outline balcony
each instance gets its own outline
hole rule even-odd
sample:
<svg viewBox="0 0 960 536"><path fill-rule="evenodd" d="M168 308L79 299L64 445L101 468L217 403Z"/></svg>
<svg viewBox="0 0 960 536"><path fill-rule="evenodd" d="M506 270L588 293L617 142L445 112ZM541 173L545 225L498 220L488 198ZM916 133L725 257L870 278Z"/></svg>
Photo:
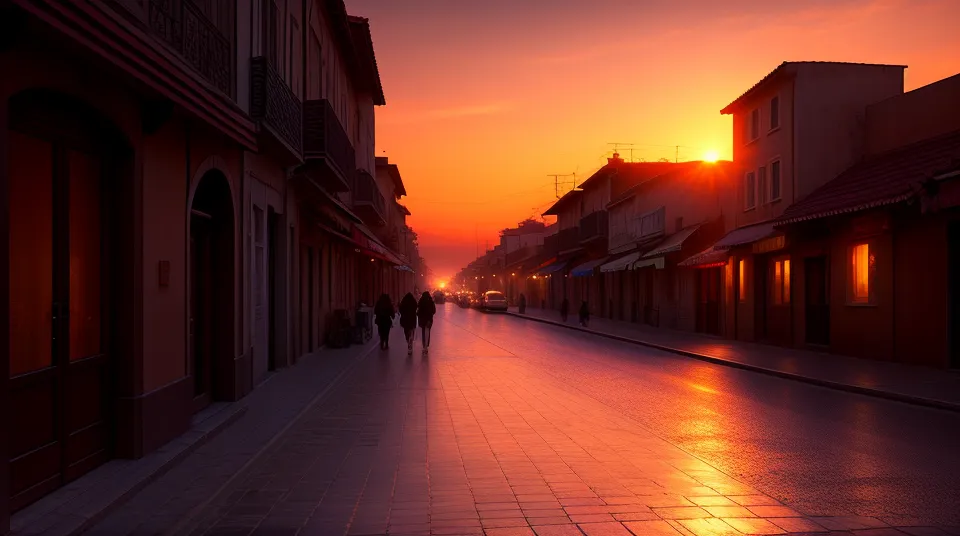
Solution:
<svg viewBox="0 0 960 536"><path fill-rule="evenodd" d="M230 39L207 18L203 11L191 0L147 0L147 22L152 33L172 47L187 63L215 87L228 96L233 97L234 73L233 48ZM235 3L221 0L219 4L221 10L230 10L222 15L224 20L232 20Z"/></svg>
<svg viewBox="0 0 960 536"><path fill-rule="evenodd" d="M276 145L280 155L292 163L300 163L303 159L303 147L302 138L303 120L302 104L280 75L271 67L266 57L260 57L251 59L251 115L254 120L259 122L263 130L270 134L265 141L268 149Z"/></svg>
<svg viewBox="0 0 960 536"><path fill-rule="evenodd" d="M353 208L364 221L373 225L383 225L387 222L385 218L386 214L385 201L378 187L375 180L369 173L364 170L358 170L355 174L354 187L352 190Z"/></svg>
<svg viewBox="0 0 960 536"><path fill-rule="evenodd" d="M544 257L549 258L556 257L559 253L560 250L559 245L559 234L553 234L545 237L544 242L544 247L543 251Z"/></svg>
<svg viewBox="0 0 960 536"><path fill-rule="evenodd" d="M511 266L529 258L536 253L536 248L533 246L527 246L506 254L505 261L505 266Z"/></svg>
<svg viewBox="0 0 960 536"><path fill-rule="evenodd" d="M609 232L608 212L605 210L601 210L589 214L580 220L579 231L579 241L584 244L598 240L606 240L608 236Z"/></svg>
<svg viewBox="0 0 960 536"><path fill-rule="evenodd" d="M308 172L323 186L330 192L342 192L350 190L350 180L355 172L356 164L355 150L330 103L325 99L317 99L304 102L304 157L307 162Z"/></svg>
<svg viewBox="0 0 960 536"><path fill-rule="evenodd" d="M559 247L560 253L563 253L578 249L580 248L580 231L578 227L574 227L562 230L558 233L559 241Z"/></svg>

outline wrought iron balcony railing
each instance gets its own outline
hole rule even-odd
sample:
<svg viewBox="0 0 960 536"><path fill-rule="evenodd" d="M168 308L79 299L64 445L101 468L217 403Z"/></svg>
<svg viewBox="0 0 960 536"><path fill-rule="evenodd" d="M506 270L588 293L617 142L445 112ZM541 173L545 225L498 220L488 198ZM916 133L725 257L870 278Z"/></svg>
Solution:
<svg viewBox="0 0 960 536"><path fill-rule="evenodd" d="M386 211L384 198L379 189L374 178L364 170L358 170L355 174L354 187L352 190L352 196L354 209L361 213L361 217L368 216L364 219L373 220L380 225L385 222Z"/></svg>
<svg viewBox="0 0 960 536"><path fill-rule="evenodd" d="M292 152L296 159L302 160L303 150L303 114L301 102L279 74L271 67L267 58L262 56L251 59L251 115L253 119L264 123L283 144Z"/></svg>
<svg viewBox="0 0 960 536"><path fill-rule="evenodd" d="M583 217L580 221L579 230L580 242L589 242L594 240L607 238L609 231L608 214L606 210L599 210Z"/></svg>
<svg viewBox="0 0 960 536"><path fill-rule="evenodd" d="M578 227L574 227L562 230L558 233L559 239L559 250L562 252L579 248L580 244L580 232Z"/></svg>
<svg viewBox="0 0 960 536"><path fill-rule="evenodd" d="M148 0L147 4L149 25L152 32L178 52L185 61L218 89L230 97L234 97L234 70L233 49L230 39L225 35L206 17L201 9L191 0ZM229 6L234 4L227 2L223 5Z"/></svg>
<svg viewBox="0 0 960 536"><path fill-rule="evenodd" d="M304 156L306 160L323 160L337 180L328 181L331 188L336 191L346 191L350 184L349 180L354 174L356 167L355 149L343 127L332 106L326 99L308 100L304 103Z"/></svg>

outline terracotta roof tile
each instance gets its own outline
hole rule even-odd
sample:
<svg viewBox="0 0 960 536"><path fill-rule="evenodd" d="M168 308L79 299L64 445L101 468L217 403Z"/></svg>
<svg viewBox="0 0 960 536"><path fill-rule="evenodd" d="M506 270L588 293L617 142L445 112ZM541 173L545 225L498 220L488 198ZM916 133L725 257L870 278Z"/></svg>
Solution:
<svg viewBox="0 0 960 536"><path fill-rule="evenodd" d="M783 224L814 219L845 213L855 212L905 201L917 194L922 184L938 173L960 161L960 130L951 133L926 140L873 156L851 167L829 182L817 189L804 199L787 208L776 224Z"/></svg>

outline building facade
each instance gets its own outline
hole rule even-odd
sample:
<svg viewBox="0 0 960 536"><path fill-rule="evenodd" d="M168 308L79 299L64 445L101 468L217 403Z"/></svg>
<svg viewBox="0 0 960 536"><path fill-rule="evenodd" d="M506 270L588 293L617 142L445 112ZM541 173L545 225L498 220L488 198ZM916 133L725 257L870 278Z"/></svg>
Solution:
<svg viewBox="0 0 960 536"><path fill-rule="evenodd" d="M188 429L193 415L214 401L232 401L244 396L274 370L325 344L334 311L355 311L367 285L356 267L366 261L392 276L408 265L371 230L387 226L382 191L368 188L375 173L374 107L384 103L367 20L348 16L342 1L309 2L302 0L57 1L3 0L0 7L0 115L0 217L5 273L0 278L2 365L8 372L0 377L0 532L7 530L10 514L113 458L140 458ZM420 257L413 246L406 258Z"/></svg>

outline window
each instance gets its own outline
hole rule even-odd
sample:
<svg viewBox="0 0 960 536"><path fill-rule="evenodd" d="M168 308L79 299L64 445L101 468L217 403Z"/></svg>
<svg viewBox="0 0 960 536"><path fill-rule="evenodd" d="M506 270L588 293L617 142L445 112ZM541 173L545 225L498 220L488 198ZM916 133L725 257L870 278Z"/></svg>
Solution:
<svg viewBox="0 0 960 536"><path fill-rule="evenodd" d="M640 219L640 237L645 237L659 233L665 232L665 207L660 207L660 208L644 215Z"/></svg>
<svg viewBox="0 0 960 536"><path fill-rule="evenodd" d="M774 130L780 127L780 115L779 96L776 96L771 99L770 104L770 130Z"/></svg>
<svg viewBox="0 0 960 536"><path fill-rule="evenodd" d="M850 255L849 302L855 304L867 304L872 303L874 282L875 258L868 243L861 243L850 248Z"/></svg>
<svg viewBox="0 0 960 536"><path fill-rule="evenodd" d="M759 195L759 205L763 205L767 203L767 196L768 192L767 187L767 170L765 166L758 168L757 188Z"/></svg>
<svg viewBox="0 0 960 536"><path fill-rule="evenodd" d="M745 199L744 197L745 210L749 210L755 208L756 204L756 176L755 172L749 172L745 175L744 184L744 191Z"/></svg>
<svg viewBox="0 0 960 536"><path fill-rule="evenodd" d="M778 160L771 163L770 168L770 201L776 201L781 199L781 162Z"/></svg>
<svg viewBox="0 0 960 536"><path fill-rule="evenodd" d="M746 283L745 264L745 260L741 259L738 263L738 301L742 303L746 303Z"/></svg>
<svg viewBox="0 0 960 536"><path fill-rule="evenodd" d="M756 140L759 136L760 128L760 109L753 109L750 116L749 131L749 136L748 141Z"/></svg>
<svg viewBox="0 0 960 536"><path fill-rule="evenodd" d="M775 305L782 305L790 303L790 259L783 259L774 262L774 274L773 301Z"/></svg>
<svg viewBox="0 0 960 536"><path fill-rule="evenodd" d="M297 97L302 97L302 72L303 68L302 55L302 45L300 28L296 19L291 15L290 22L290 57L289 76L288 80L294 93Z"/></svg>
<svg viewBox="0 0 960 536"><path fill-rule="evenodd" d="M268 0L264 4L266 28L264 34L264 52L271 67L282 75L284 66L282 59L284 45L282 20L276 3L272 0Z"/></svg>

